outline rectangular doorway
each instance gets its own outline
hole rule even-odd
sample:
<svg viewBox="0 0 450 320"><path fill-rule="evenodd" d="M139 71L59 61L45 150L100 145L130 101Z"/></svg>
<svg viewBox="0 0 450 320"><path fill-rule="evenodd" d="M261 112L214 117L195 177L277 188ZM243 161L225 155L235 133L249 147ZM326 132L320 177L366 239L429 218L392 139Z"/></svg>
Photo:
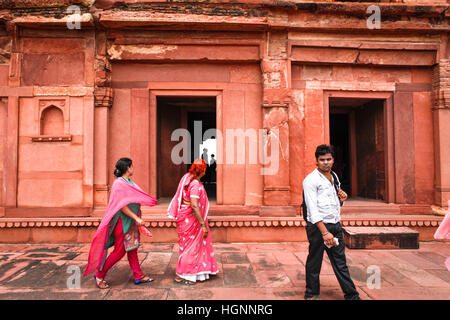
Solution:
<svg viewBox="0 0 450 320"><path fill-rule="evenodd" d="M196 158L202 158L203 149L208 149L203 156L208 165L213 162L211 160L216 157L215 142L216 118L216 97L207 97L159 96L157 99L157 196L162 203L169 202L175 193L180 179L188 171L191 164ZM207 192L210 201L216 200L216 165L208 166L206 176L202 178L202 182ZM179 140L171 141L172 134L176 130L187 133L187 137L186 141L177 134L173 138ZM188 157L187 163L178 163L180 157ZM209 135L205 135L206 130ZM210 139L202 140L209 137Z"/></svg>
<svg viewBox="0 0 450 320"><path fill-rule="evenodd" d="M373 199L386 201L386 183L385 134L384 101L380 99L340 98L330 98L329 104L330 134L330 144L335 148L335 163L333 169L339 176L344 190L353 198Z"/></svg>

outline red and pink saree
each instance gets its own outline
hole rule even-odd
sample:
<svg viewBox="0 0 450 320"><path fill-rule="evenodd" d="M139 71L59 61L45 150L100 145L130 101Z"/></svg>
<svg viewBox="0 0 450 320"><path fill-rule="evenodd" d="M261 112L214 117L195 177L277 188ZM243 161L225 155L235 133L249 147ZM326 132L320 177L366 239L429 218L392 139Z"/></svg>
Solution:
<svg viewBox="0 0 450 320"><path fill-rule="evenodd" d="M209 208L209 203L206 192L200 181L194 179L190 184L187 191L183 188L190 182L190 173L186 173L180 181L177 191L170 204L168 210L168 216L175 219L176 223L179 240L179 257L176 270L176 274L183 279L194 282L201 281L209 279L209 275L214 275L219 272L218 265L213 251L212 242L207 219ZM192 198L198 198L201 213L208 229L208 236L204 238L201 226L194 214L191 205L182 205L182 198L188 201Z"/></svg>

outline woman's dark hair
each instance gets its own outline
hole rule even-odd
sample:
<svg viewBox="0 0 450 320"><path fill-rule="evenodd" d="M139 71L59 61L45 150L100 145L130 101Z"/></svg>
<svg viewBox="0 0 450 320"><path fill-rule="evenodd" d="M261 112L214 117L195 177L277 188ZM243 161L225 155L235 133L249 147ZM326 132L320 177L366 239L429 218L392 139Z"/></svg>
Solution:
<svg viewBox="0 0 450 320"><path fill-rule="evenodd" d="M323 145L319 145L316 149L315 156L317 160L319 156L322 156L327 154L331 154L334 159L334 152L333 147L325 144L321 144Z"/></svg>
<svg viewBox="0 0 450 320"><path fill-rule="evenodd" d="M128 169L132 164L132 160L128 158L122 158L118 160L115 166L114 175L117 177L121 177Z"/></svg>

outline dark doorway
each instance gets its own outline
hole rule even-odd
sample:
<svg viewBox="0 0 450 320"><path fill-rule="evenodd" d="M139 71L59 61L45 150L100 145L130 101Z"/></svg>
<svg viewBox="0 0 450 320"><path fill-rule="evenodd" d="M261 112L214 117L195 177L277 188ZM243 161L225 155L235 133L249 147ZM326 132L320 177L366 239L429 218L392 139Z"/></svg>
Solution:
<svg viewBox="0 0 450 320"><path fill-rule="evenodd" d="M334 147L335 155L335 162L332 170L337 174L341 182L342 189L346 191L349 196L352 196L350 162L350 152L349 121L349 115L346 113L342 114L330 114L330 144Z"/></svg>
<svg viewBox="0 0 450 320"><path fill-rule="evenodd" d="M385 200L385 176L384 137L385 132L384 127L383 105L382 101L374 101L367 103L355 110L356 155L357 163L358 189L358 196L366 198Z"/></svg>
<svg viewBox="0 0 450 320"><path fill-rule="evenodd" d="M384 100L376 100L349 98L330 98L330 143L335 149L335 164L333 169L340 177L343 189L352 197L382 200L386 200L385 159L385 139L384 106Z"/></svg>
<svg viewBox="0 0 450 320"><path fill-rule="evenodd" d="M157 139L158 143L157 168L157 188L158 198L163 201L171 198L175 194L179 181L184 174L188 171L191 164L195 158L200 158L199 149L202 143L205 131L216 128L216 101L215 97L157 97L157 113L158 135ZM188 163L174 163L172 156L172 152L176 146L180 144L183 140L171 141L172 133L178 129L187 130L189 133L186 143L189 149L190 157L187 153ZM216 184L209 183L209 180L202 179L210 201L216 199ZM198 132L195 132L194 124L197 120L197 127L202 127ZM185 156L182 150L179 156Z"/></svg>

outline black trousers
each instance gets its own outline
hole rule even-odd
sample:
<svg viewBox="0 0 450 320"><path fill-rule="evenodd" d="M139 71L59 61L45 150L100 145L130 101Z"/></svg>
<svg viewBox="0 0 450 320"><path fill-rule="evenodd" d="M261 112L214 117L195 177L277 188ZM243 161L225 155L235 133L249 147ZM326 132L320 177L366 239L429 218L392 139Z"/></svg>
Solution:
<svg viewBox="0 0 450 320"><path fill-rule="evenodd" d="M309 222L307 222L306 230L309 243L309 251L306 263L306 287L305 298L320 294L320 282L319 278L321 269L324 251L326 251L337 279L344 294L344 298L347 300L359 300L359 295L351 278L349 272L346 262L345 251L345 245L342 233L341 223L331 224L325 223L327 230L339 240L339 246L328 248L326 247L321 233L317 226Z"/></svg>

